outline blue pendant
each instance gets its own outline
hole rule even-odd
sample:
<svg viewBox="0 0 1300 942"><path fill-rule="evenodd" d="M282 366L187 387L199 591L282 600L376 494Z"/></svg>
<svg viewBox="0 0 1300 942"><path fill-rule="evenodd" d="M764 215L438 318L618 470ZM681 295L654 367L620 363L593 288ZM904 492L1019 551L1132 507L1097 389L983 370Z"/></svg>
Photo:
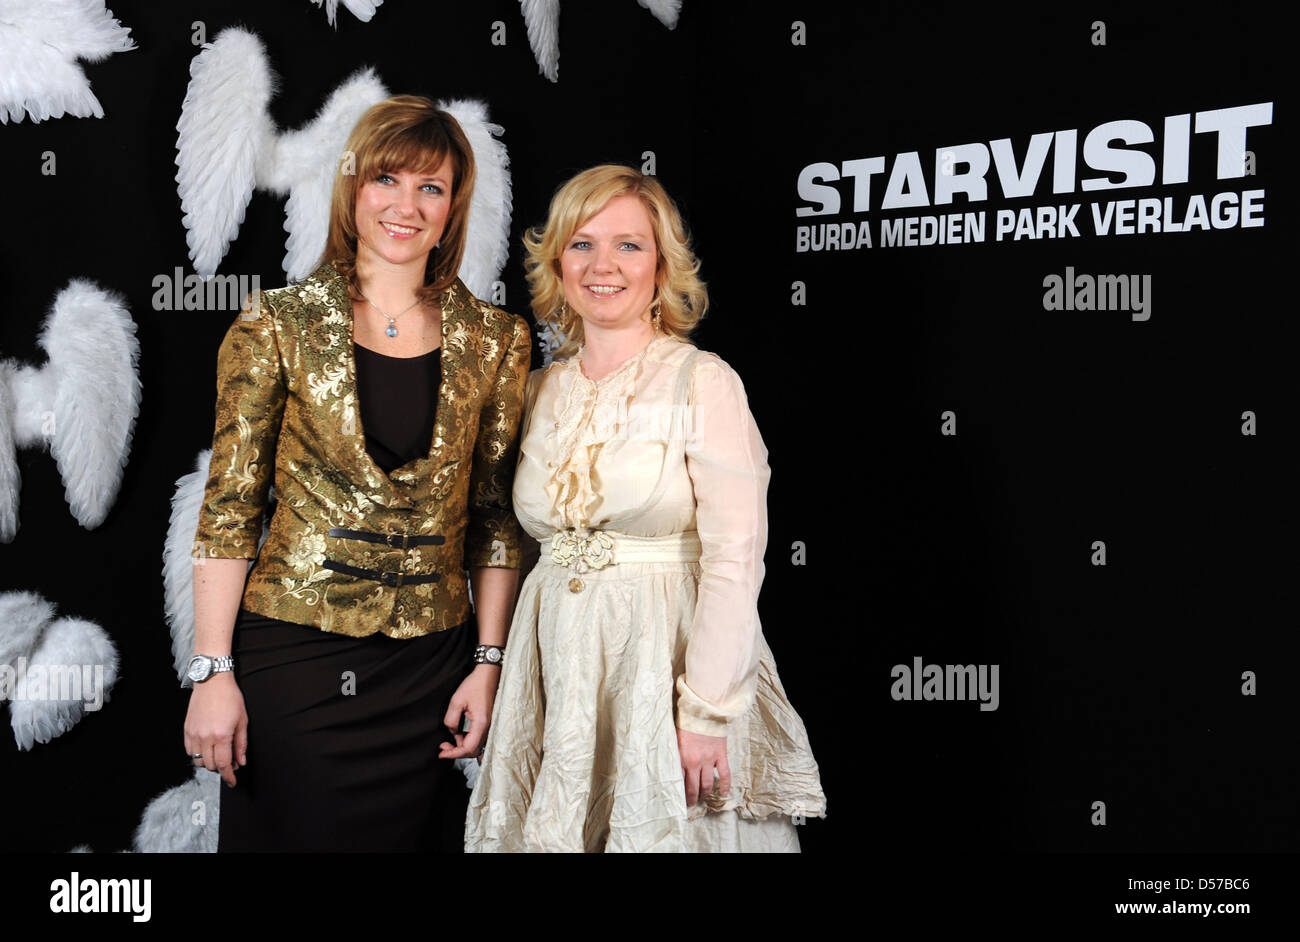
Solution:
<svg viewBox="0 0 1300 942"><path fill-rule="evenodd" d="M397 337L397 329L394 325L390 324L386 330L387 336L392 337Z"/></svg>

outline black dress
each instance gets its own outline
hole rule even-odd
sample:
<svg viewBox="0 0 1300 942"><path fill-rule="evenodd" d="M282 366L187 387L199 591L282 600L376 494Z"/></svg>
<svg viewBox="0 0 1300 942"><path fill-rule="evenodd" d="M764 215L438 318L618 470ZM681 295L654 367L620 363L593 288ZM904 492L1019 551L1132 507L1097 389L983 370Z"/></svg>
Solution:
<svg viewBox="0 0 1300 942"><path fill-rule="evenodd" d="M236 769L237 786L221 789L218 852L279 851L461 851L468 792L465 779L449 760L437 758L441 741L455 741L443 723L451 695L471 670L478 629L473 621L415 639L394 639L382 634L356 638L262 616L240 608L232 642L235 676L248 712L248 765ZM391 357L356 346L358 403L368 452L385 474L429 453L441 376L440 349L414 359Z"/></svg>

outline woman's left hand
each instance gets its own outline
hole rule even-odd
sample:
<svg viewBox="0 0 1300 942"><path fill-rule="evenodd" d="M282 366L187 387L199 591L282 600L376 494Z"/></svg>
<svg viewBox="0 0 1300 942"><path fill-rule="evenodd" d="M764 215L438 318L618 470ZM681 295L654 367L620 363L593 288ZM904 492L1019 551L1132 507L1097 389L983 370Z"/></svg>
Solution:
<svg viewBox="0 0 1300 942"><path fill-rule="evenodd" d="M731 776L726 753L727 738L710 736L691 732L677 727L677 736L685 786L687 807L692 807L704 796L710 795L714 789L714 770L716 766L719 778L717 785L720 797L728 797L731 784Z"/></svg>
<svg viewBox="0 0 1300 942"><path fill-rule="evenodd" d="M501 669L498 665L478 664L460 685L452 697L444 721L455 740L455 745L444 741L440 745L439 758L452 759L469 756L478 756L490 725L495 695ZM462 714L469 715L469 733L460 733Z"/></svg>

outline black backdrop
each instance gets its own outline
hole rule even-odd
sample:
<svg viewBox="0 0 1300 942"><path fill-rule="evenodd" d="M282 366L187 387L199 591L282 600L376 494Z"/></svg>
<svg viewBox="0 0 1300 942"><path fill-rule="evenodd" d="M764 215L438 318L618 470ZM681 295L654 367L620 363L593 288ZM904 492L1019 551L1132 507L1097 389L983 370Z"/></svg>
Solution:
<svg viewBox="0 0 1300 942"><path fill-rule="evenodd" d="M511 153L514 203L505 308L527 315L519 235L542 218L553 187L578 170L605 160L639 164L646 150L692 225L713 305L696 338L739 370L771 455L770 536L760 614L789 696L806 722L828 796L829 816L800 829L805 852L1272 851L1297 848L1294 650L1294 466L1286 459L1296 430L1289 367L1296 337L1283 238L1291 195L1282 31L1256 4L1178 15L1095 4L1032 14L801 2L745 5L688 0L673 32L631 0L564 0L559 84L539 76L517 2L385 3L367 25L341 10L337 31L309 3L112 2L140 48L85 67L107 116L0 126L8 224L0 230L0 272L8 294L0 353L31 361L40 317L69 277L86 277L126 294L140 331L143 402L124 484L108 521L92 532L75 525L49 455L22 451L22 530L1 552L0 589L32 589L106 628L122 653L121 677L106 708L30 754L0 744L8 850L125 849L146 801L189 775L180 735L188 694L176 689L162 609L161 556L173 484L210 442L215 354L229 316L151 310L152 277L188 265L175 181L175 129L193 55L190 24L245 25L262 36L282 84L271 110L282 129L300 126L357 67L373 64L391 91L485 99ZM1164 116L1272 101L1273 124L1249 129L1255 176L1216 181L1213 135L1193 135L1188 184L1052 195L1050 159L1034 198L1003 199L990 169L987 204L878 212L893 155L917 150L931 185L935 148L1010 137L1021 160L1031 134L1134 118L1154 128L1157 166ZM800 198L795 183L805 165L879 155L889 164L873 182L871 212L854 215L847 183L841 222L903 215L1264 188L1265 226L1176 233L1006 242L974 244L796 252ZM892 665L1000 664L1000 707L891 700ZM1077 271L1151 275L1151 320L1116 312L1044 310L1044 276ZM282 284L284 200L259 191L220 270ZM1239 433L1245 410L1258 415L1258 436ZM57 176L39 174L45 150L58 155ZM1106 542L1108 565L1091 565L1093 540ZM939 434L944 411L957 414L957 436ZM1241 694L1245 670L1258 674L1258 695ZM1092 824L1092 802L1106 802L1106 826ZM495 20L506 23L506 45L490 43ZM805 283L807 304L791 304L793 281ZM792 22L806 25L806 45L792 44ZM806 565L791 564L794 542L806 544ZM1095 20L1106 23L1106 46L1094 45Z"/></svg>

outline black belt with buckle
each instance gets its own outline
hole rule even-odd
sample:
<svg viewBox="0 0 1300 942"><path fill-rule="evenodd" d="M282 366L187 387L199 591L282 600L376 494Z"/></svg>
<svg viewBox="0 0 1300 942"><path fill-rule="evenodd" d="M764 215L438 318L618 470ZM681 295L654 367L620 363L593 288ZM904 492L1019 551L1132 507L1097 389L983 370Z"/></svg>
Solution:
<svg viewBox="0 0 1300 942"><path fill-rule="evenodd" d="M389 586L398 587L408 584L419 584L439 581L440 577L439 573L417 574L395 571L382 571L351 566L329 559L325 559L322 564L324 568L361 578L372 579Z"/></svg>
<svg viewBox="0 0 1300 942"><path fill-rule="evenodd" d="M389 586L399 587L405 584L420 584L440 581L440 573L421 574L367 569L348 565L326 558L322 564L324 568L357 577L375 580ZM440 535L383 534L335 527L328 530L329 537L349 539L382 544L401 549L422 545L443 545L446 537Z"/></svg>
<svg viewBox="0 0 1300 942"><path fill-rule="evenodd" d="M441 535L427 535L385 534L339 528L330 528L327 534L331 537L342 538L383 544L396 548L406 549L411 546L428 545L441 545L445 543L445 537Z"/></svg>

